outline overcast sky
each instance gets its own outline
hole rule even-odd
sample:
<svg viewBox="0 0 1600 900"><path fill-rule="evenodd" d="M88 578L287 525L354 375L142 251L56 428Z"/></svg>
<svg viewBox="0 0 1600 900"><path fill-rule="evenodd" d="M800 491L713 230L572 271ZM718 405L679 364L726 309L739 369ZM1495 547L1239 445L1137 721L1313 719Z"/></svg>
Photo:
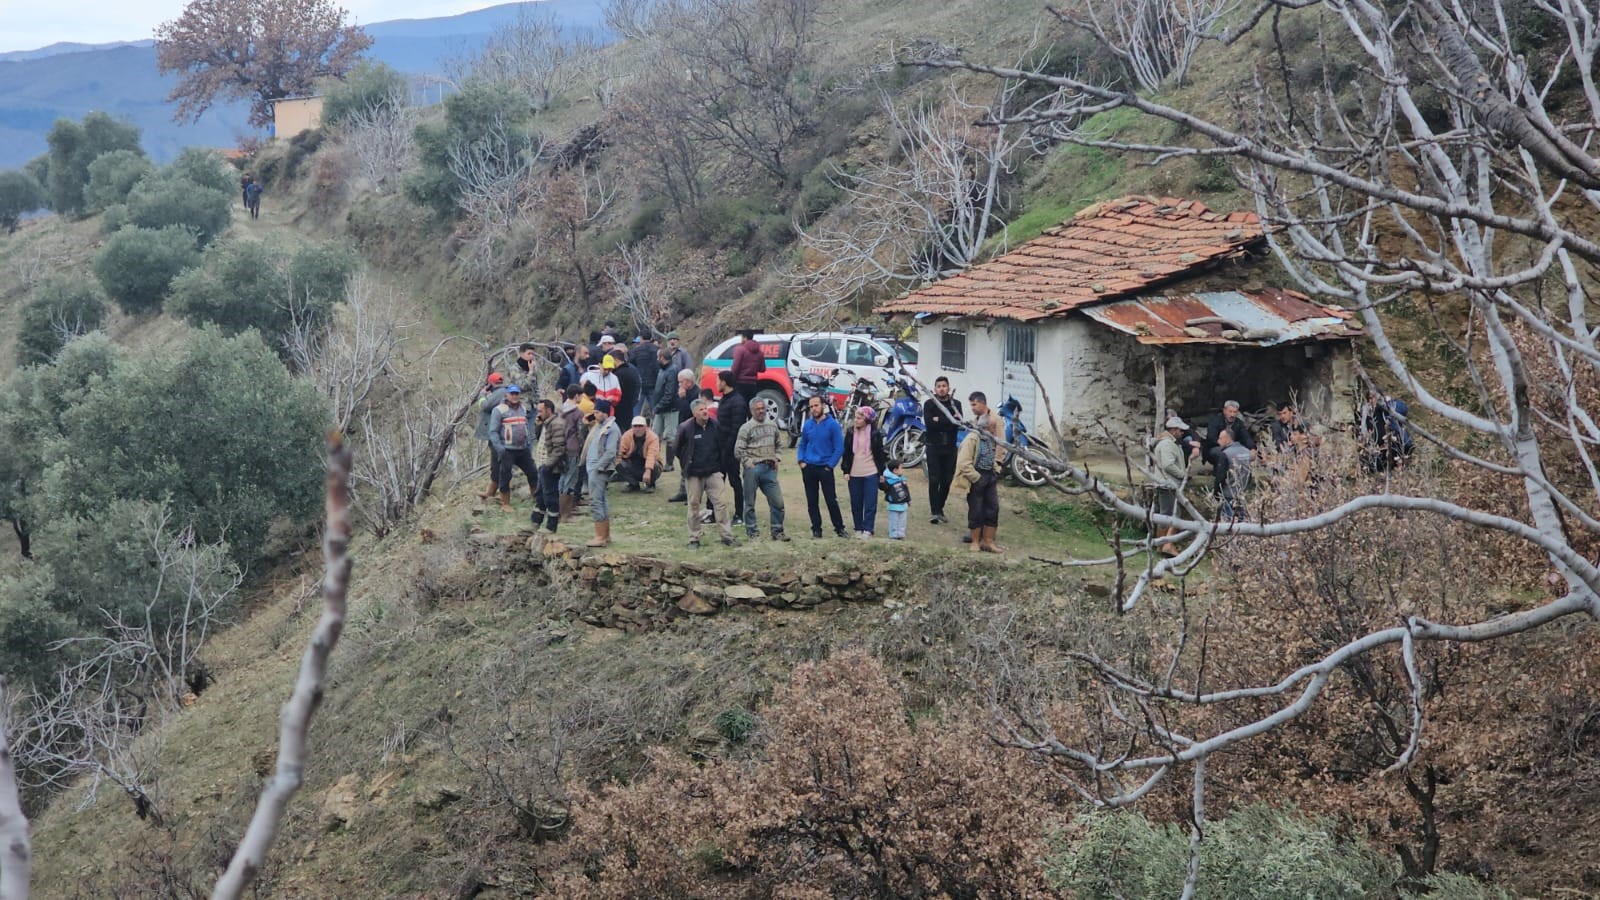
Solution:
<svg viewBox="0 0 1600 900"><path fill-rule="evenodd" d="M158 24L178 17L185 5L184 0L0 0L0 52L34 49L58 42L100 43L149 39ZM358 25L397 19L447 16L487 7L506 0L342 0Z"/></svg>

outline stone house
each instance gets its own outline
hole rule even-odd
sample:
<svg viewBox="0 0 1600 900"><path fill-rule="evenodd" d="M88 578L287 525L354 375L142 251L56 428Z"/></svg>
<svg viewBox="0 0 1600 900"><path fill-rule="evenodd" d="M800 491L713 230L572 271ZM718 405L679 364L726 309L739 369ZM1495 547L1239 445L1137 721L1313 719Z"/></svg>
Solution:
<svg viewBox="0 0 1600 900"><path fill-rule="evenodd" d="M1106 435L1131 439L1154 432L1165 408L1201 422L1231 398L1250 410L1293 399L1310 419L1328 421L1343 415L1353 383L1353 343L1360 326L1345 309L1318 304L1299 292L1249 283L1266 246L1259 218L1252 212L1214 213L1198 201L1134 196L1095 204L1012 251L876 307L880 315L914 317L919 339L919 376L926 382L947 375L958 397L982 389L996 405L1014 395L1031 429L1047 430L1046 395L1062 429L1073 441L1102 442Z"/></svg>

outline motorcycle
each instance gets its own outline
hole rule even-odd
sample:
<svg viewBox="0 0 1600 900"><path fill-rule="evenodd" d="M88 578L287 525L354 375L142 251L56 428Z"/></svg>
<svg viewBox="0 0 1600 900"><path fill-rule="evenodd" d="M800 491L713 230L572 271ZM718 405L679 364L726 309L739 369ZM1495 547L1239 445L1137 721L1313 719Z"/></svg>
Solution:
<svg viewBox="0 0 1600 900"><path fill-rule="evenodd" d="M800 372L792 378L793 394L787 425L790 447L795 447L800 439L805 421L809 416L809 399L814 396L820 396L824 402L824 407L831 416L835 412L830 393L831 377L812 372Z"/></svg>
<svg viewBox="0 0 1600 900"><path fill-rule="evenodd" d="M926 458L925 425L915 385L907 380L896 377L893 384L897 395L889 408L884 421L885 446L887 454L891 459L898 459L905 467L912 468L920 466Z"/></svg>
<svg viewBox="0 0 1600 900"><path fill-rule="evenodd" d="M1013 447L1033 450L1038 453L1050 453L1049 447L1043 439L1031 435L1021 417L1021 403L1013 396L1008 396L999 412L1005 423L1005 440ZM1062 477L1066 473L1048 468L1024 457L1022 453L1013 451L1010 455L1008 467L1013 478L1022 485L1035 488Z"/></svg>
<svg viewBox="0 0 1600 900"><path fill-rule="evenodd" d="M874 409L880 422L882 421L888 405L880 397L879 387L869 378L862 376L856 379L842 412L840 420L847 430L853 423L856 410L864 406Z"/></svg>

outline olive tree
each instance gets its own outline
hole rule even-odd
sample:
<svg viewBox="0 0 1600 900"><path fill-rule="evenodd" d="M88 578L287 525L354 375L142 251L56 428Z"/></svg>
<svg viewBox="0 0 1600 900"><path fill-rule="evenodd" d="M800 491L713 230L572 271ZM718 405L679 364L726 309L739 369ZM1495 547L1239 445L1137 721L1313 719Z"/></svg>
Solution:
<svg viewBox="0 0 1600 900"><path fill-rule="evenodd" d="M107 310L105 298L97 283L81 274L56 275L35 287L21 307L17 332L17 363L23 366L48 362L70 341L80 335L97 330L103 325Z"/></svg>
<svg viewBox="0 0 1600 900"><path fill-rule="evenodd" d="M156 229L126 225L108 239L93 261L93 270L103 288L128 315L136 315L157 311L161 308L173 279L181 272L197 264L201 255L197 248L194 232L178 224Z"/></svg>

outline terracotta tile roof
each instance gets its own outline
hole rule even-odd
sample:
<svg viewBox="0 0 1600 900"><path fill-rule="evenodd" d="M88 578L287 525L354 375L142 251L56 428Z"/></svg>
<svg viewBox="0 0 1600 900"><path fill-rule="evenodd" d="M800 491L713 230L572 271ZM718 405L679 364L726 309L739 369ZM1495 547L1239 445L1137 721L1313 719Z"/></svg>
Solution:
<svg viewBox="0 0 1600 900"><path fill-rule="evenodd" d="M1360 327L1346 309L1318 304L1305 295L1293 291L1268 289L1262 290L1211 292L1130 298L1081 309L1083 314L1102 324L1135 337L1140 343L1163 345L1192 343L1269 346L1317 340L1350 339L1360 333Z"/></svg>
<svg viewBox="0 0 1600 900"><path fill-rule="evenodd" d="M1132 196L1093 205L1011 252L876 307L878 314L929 313L1029 320L1062 315L1078 307L1122 297L1187 274L1211 262L1240 255L1264 237L1257 215L1251 212L1213 213L1197 200Z"/></svg>

